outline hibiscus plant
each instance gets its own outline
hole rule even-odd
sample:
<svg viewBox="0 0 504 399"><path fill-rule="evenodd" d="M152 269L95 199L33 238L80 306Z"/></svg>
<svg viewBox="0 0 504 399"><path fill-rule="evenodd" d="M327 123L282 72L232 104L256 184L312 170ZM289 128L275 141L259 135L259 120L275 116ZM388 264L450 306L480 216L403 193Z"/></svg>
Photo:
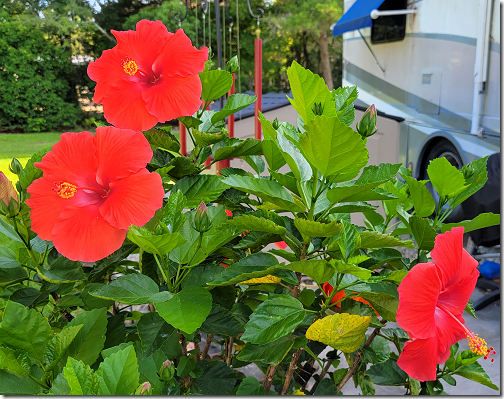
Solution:
<svg viewBox="0 0 504 399"><path fill-rule="evenodd" d="M439 197L437 204L429 190L400 164L368 165L367 138L376 131L376 111L372 106L353 130L356 87L343 87L330 92L322 79L294 62L288 70L292 93L290 100L299 115L297 126L260 116L264 140L229 138L224 118L254 103L255 96L233 94L220 111L207 110L208 105L228 92L232 84L231 72L211 68L207 49L196 50L182 30L170 34L160 22L139 21L136 31L113 32L119 43L89 66L89 76L96 81L95 101L103 104L108 125L96 128L96 133L64 133L53 149L35 154L24 168L14 158L10 169L19 176L15 186L0 175L0 234L0 394L111 395L337 394L349 380L365 394L375 394L375 385L402 386L406 394L443 394L443 384L455 385L457 375L498 390L479 363L484 359L492 366L493 348L465 326L463 317L475 317L470 298L479 274L476 261L463 249L463 233L500 223L500 215L482 214L472 220L449 224L443 223L452 210L484 185L487 177L485 156L458 170L442 157L431 162L426 172ZM184 124L194 145L189 155L180 154L180 142L169 128L154 125L175 118ZM241 157L254 172L228 167L216 175L207 172L208 162ZM363 214L365 227L351 223L354 214ZM470 350L459 351L458 340L469 339ZM396 248L412 248L415 255L411 260Z"/></svg>

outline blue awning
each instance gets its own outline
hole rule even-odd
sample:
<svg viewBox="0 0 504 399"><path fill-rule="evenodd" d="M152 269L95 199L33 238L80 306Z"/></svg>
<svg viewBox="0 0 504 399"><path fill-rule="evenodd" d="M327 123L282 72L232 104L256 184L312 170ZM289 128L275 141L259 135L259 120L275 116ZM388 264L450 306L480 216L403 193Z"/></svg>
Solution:
<svg viewBox="0 0 504 399"><path fill-rule="evenodd" d="M340 19L333 28L333 36L338 36L346 32L372 26L372 21L370 14L373 9L377 9L385 0L356 0L354 4L350 8Z"/></svg>

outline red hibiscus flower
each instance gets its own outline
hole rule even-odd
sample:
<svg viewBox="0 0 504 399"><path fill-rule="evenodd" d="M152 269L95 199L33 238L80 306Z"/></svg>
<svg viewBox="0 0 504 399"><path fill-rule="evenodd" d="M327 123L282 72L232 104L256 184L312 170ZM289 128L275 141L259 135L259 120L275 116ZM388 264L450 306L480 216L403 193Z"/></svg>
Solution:
<svg viewBox="0 0 504 399"><path fill-rule="evenodd" d="M434 262L415 265L403 280L398 288L399 296L399 304L396 322L407 332L412 340L407 342L397 362L398 366L412 377L422 381L436 380L436 364L444 363L450 356L450 346L464 338L468 338L471 351L481 355L487 355L493 348L488 349L485 341L474 334L465 326L462 314L473 291L479 274L476 261L463 248L463 227L457 227L448 232L437 236L431 256Z"/></svg>
<svg viewBox="0 0 504 399"><path fill-rule="evenodd" d="M335 304L336 307L341 308L341 300L346 297L345 290L340 290L342 291L337 292L333 298L331 299L331 303ZM328 297L332 294L333 290L333 286L327 282L326 282L322 284L322 288L324 292ZM361 302L371 307L375 312L378 318L380 315L374 309L369 302L362 298L357 296L355 297L350 297L351 299L356 301Z"/></svg>
<svg viewBox="0 0 504 399"><path fill-rule="evenodd" d="M160 176L156 173L149 173L145 167L152 157L152 150L142 133L129 130L123 130L112 127L98 127L94 137L90 132L64 133L61 138L36 166L43 171L43 177L34 181L27 190L32 195L26 202L31 208L32 230L36 232L41 239L51 241L60 253L72 260L95 261L103 258L121 247L130 225L145 225L162 205L164 193Z"/></svg>
<svg viewBox="0 0 504 399"><path fill-rule="evenodd" d="M278 247L276 248L283 249L287 248L287 244L283 241L279 241L281 242L277 242L273 243Z"/></svg>
<svg viewBox="0 0 504 399"><path fill-rule="evenodd" d="M164 122L182 116L191 116L200 108L202 87L198 72L204 71L204 64L208 57L208 51L206 47L200 50L193 47L190 40L180 28L175 34L167 31L166 27L159 21L140 20L136 26L137 31L111 31L119 42L114 48L104 51L102 56L88 65L88 74L91 79L97 82L93 102L103 104L105 119L116 127L145 131L151 128L158 122Z"/></svg>

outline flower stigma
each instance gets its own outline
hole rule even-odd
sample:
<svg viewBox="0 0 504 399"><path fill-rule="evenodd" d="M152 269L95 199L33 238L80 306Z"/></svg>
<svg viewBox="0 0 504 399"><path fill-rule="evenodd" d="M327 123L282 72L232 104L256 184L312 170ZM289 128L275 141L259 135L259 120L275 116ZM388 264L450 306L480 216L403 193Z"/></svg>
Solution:
<svg viewBox="0 0 504 399"><path fill-rule="evenodd" d="M130 58L128 56L121 60L121 64L123 68L123 69L128 75L132 76L136 74L136 73L139 69L135 61Z"/></svg>
<svg viewBox="0 0 504 399"><path fill-rule="evenodd" d="M56 187L52 187L51 190L56 192L60 197L66 199L70 198L74 196L77 190L77 187L71 183L65 182L59 181L61 182L54 182L54 183Z"/></svg>

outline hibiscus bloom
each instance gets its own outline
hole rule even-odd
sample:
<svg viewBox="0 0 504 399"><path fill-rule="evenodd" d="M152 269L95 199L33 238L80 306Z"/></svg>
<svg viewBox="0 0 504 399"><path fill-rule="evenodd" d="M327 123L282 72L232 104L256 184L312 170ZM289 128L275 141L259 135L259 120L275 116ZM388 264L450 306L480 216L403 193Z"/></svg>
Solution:
<svg viewBox="0 0 504 399"><path fill-rule="evenodd" d="M337 292L333 298L331 299L331 303L335 304L335 306L341 309L341 301L346 295L344 290L340 290L342 291ZM322 288L327 297L331 295L333 291L333 287L330 283L326 282L322 284ZM362 298L357 296L353 297L350 297L351 299L356 301L361 302L371 307L375 312L378 318L379 317L380 317L378 313L374 309L369 302Z"/></svg>
<svg viewBox="0 0 504 399"><path fill-rule="evenodd" d="M450 231L437 236L431 256L434 262L417 264L411 269L398 288L399 296L399 304L396 322L407 332L412 340L407 342L397 362L398 366L412 377L422 381L436 380L436 364L444 363L450 356L450 346L466 337L472 351L480 355L487 355L493 348L488 349L485 341L472 332L465 326L462 314L474 289L478 277L477 262L463 248L463 227L456 227Z"/></svg>
<svg viewBox="0 0 504 399"><path fill-rule="evenodd" d="M136 26L136 31L112 31L118 43L114 48L104 51L102 56L88 65L88 74L91 79L97 82L93 102L103 104L104 115L108 122L119 128L125 128L145 131L155 126L157 122L163 122L183 116L192 116L200 108L202 87L198 72L204 71L204 64L208 57L208 51L206 47L200 50L193 47L190 40L181 28L174 34L169 32L160 21L140 20Z"/></svg>
<svg viewBox="0 0 504 399"><path fill-rule="evenodd" d="M63 133L60 140L35 166L43 170L43 177L34 181L27 189L31 195L27 202L31 209L32 229L41 239L52 241L58 251L71 260L94 261L104 258L121 247L130 225L144 225L152 218L156 210L162 206L164 193L161 177L156 173L149 173L145 166L152 158L152 150L142 133L110 127L98 127L94 137L90 132L70 133Z"/></svg>

